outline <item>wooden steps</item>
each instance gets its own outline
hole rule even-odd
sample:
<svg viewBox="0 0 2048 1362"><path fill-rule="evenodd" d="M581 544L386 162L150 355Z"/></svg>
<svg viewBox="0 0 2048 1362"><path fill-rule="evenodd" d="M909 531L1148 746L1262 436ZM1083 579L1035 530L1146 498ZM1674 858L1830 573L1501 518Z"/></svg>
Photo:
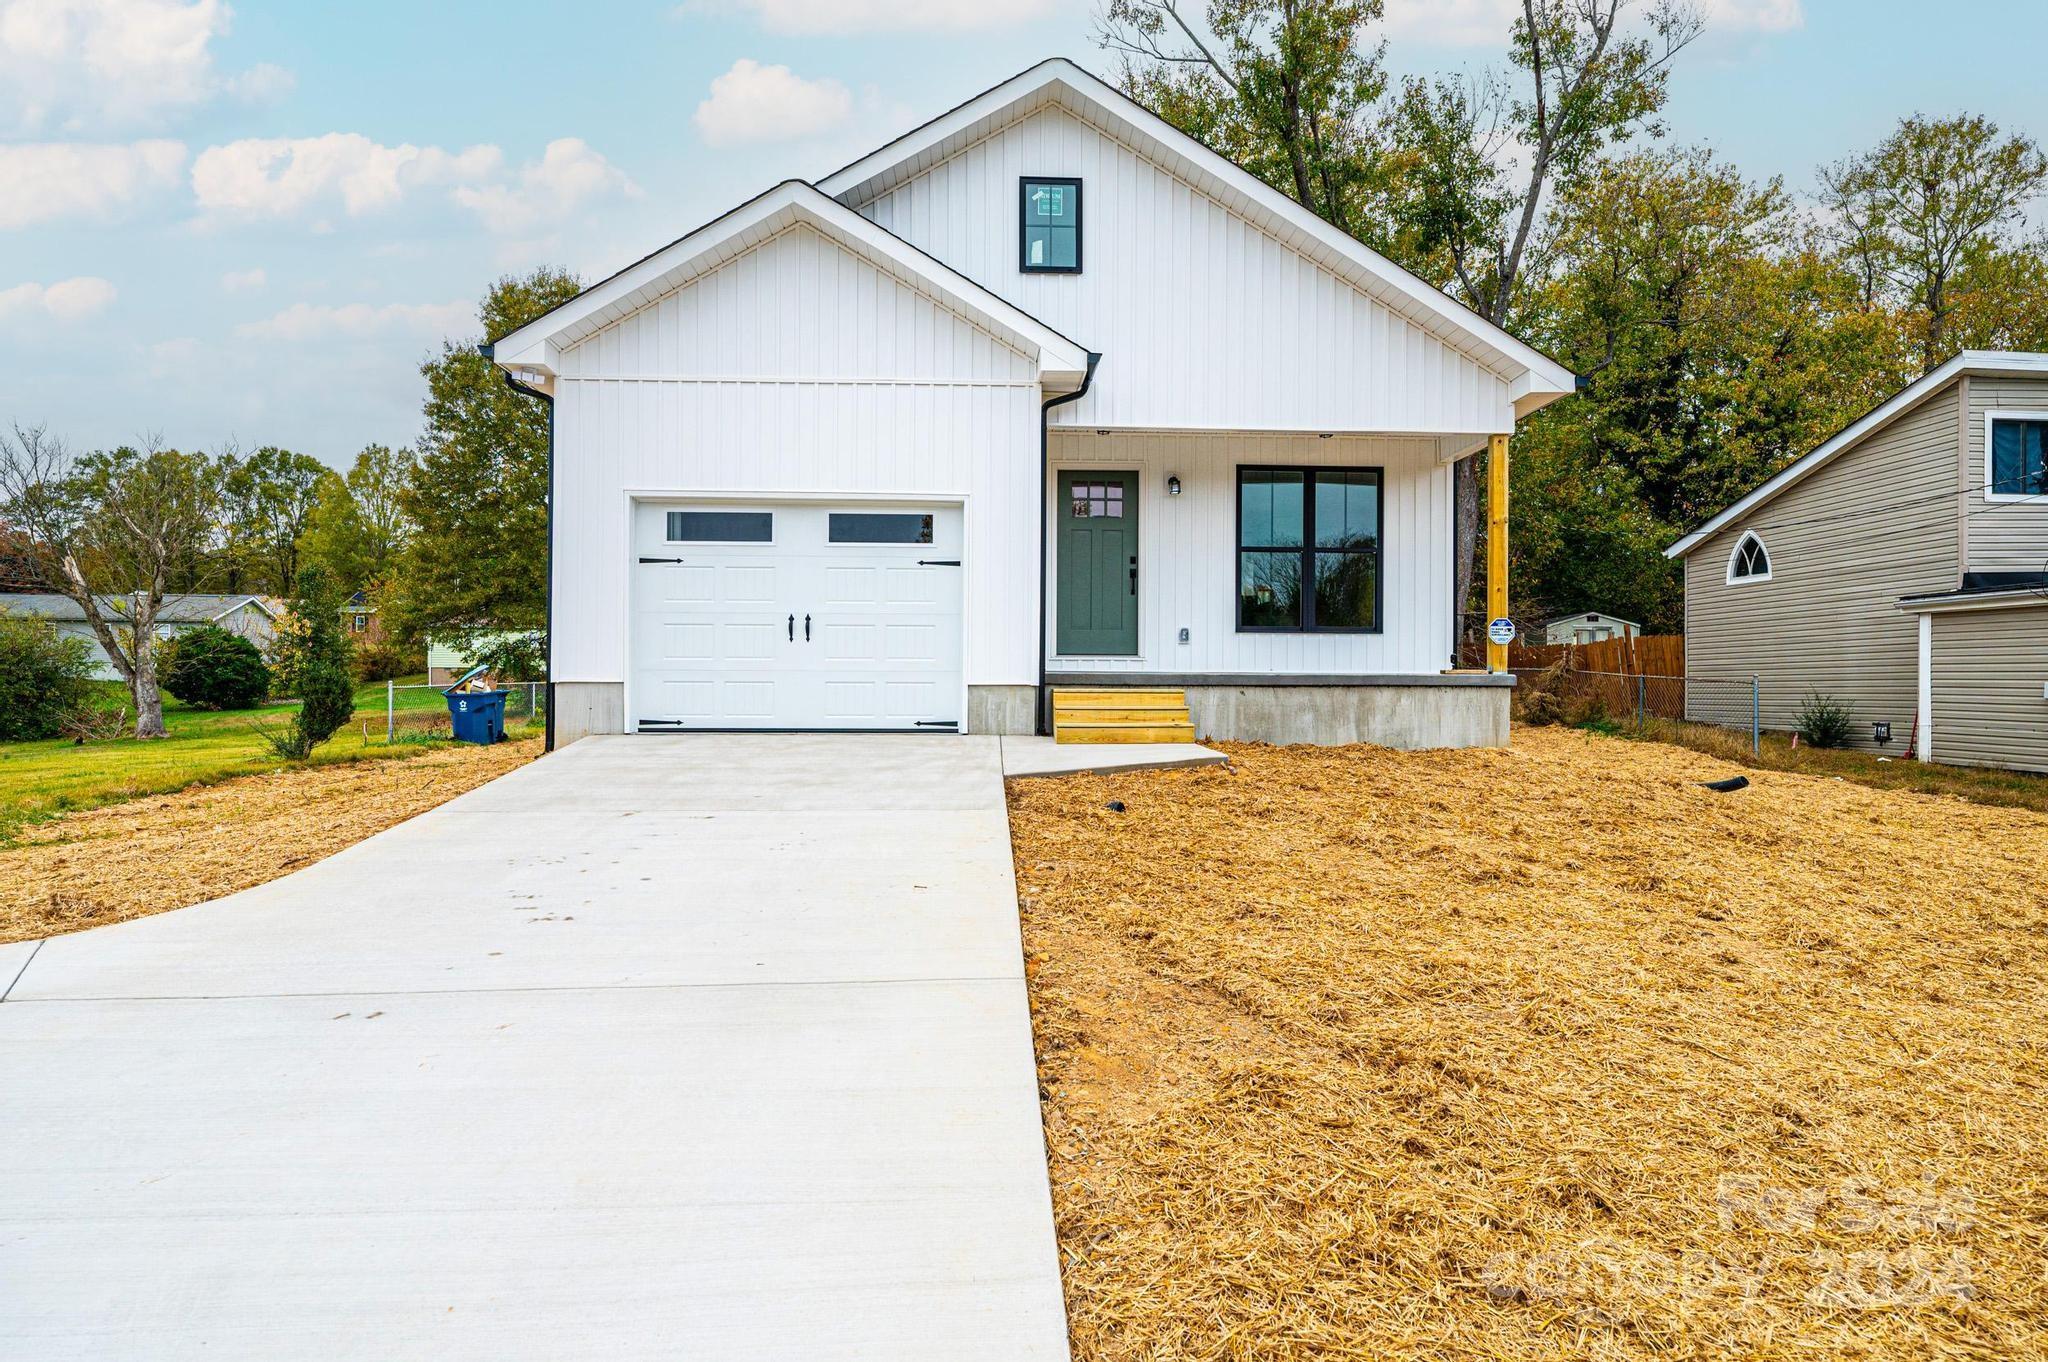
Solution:
<svg viewBox="0 0 2048 1362"><path fill-rule="evenodd" d="M1147 689L1080 690L1056 688L1053 693L1054 731L1056 743L1193 743L1196 736L1183 690Z"/></svg>

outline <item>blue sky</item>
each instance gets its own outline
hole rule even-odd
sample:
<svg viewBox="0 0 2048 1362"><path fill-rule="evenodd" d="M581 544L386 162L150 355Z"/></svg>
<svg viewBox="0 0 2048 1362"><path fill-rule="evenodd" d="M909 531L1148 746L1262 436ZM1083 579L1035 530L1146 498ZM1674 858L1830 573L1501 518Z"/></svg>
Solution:
<svg viewBox="0 0 2048 1362"><path fill-rule="evenodd" d="M1092 0L706 0L562 4L363 0L343 6L206 0L0 0L0 422L43 423L81 448L154 434L187 449L286 444L342 466L365 442L406 443L418 432L419 361L445 337L471 335L475 300L494 276L547 261L597 278L785 176L815 177L1044 56L1062 53L1106 74L1113 63L1092 44ZM2048 138L2048 115L2026 62L2000 80L1997 55L1972 46L1988 32L2010 53L2048 49L2048 4L2015 0L1708 0L1710 34L1680 61L1668 117L1674 139L1712 146L1755 177L1777 174L1804 191L1816 164L1872 143L1904 112L1983 111L2007 127ZM1508 0L1388 0L1389 65L1399 72L1473 71L1501 61Z"/></svg>

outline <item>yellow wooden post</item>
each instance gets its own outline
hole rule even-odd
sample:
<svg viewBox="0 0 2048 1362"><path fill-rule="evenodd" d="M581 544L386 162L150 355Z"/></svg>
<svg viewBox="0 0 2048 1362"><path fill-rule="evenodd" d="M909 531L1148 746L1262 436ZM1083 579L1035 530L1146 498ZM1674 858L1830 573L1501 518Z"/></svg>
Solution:
<svg viewBox="0 0 2048 1362"><path fill-rule="evenodd" d="M1488 462L1487 602L1489 621L1508 616L1508 562L1509 438L1505 433L1490 436ZM1489 672L1505 672L1508 666L1508 647L1489 639L1487 653Z"/></svg>

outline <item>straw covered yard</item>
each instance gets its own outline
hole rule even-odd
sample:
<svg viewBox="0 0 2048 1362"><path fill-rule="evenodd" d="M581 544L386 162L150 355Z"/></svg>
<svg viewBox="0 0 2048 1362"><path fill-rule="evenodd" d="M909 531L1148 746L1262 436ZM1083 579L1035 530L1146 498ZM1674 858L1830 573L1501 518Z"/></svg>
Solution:
<svg viewBox="0 0 2048 1362"><path fill-rule="evenodd" d="M2048 1350L2048 816L1764 770L1734 794L1700 786L1739 769L1680 748L1544 729L1518 731L1512 750L1405 754L1376 749L1231 747L1231 767L1013 782L1009 793L1063 1268L1077 1359L2012 1357Z"/></svg>

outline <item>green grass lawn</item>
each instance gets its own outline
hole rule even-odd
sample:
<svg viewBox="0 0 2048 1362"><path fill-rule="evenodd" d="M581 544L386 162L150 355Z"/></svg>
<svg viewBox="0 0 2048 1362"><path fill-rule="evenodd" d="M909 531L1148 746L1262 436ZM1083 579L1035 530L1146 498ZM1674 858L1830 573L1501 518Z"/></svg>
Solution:
<svg viewBox="0 0 2048 1362"><path fill-rule="evenodd" d="M263 727L281 727L295 706L282 704L235 712L202 712L166 698L165 716L169 737L144 743L132 738L77 744L68 739L0 744L0 839L24 824L61 813L285 767L256 730ZM395 691L398 743L386 743L386 687L381 681L357 689L355 718L312 756L313 764L408 757L448 739L446 702L437 690L426 688ZM109 685L107 707L126 701L126 689ZM515 737L525 732L523 717L512 716L508 723Z"/></svg>

